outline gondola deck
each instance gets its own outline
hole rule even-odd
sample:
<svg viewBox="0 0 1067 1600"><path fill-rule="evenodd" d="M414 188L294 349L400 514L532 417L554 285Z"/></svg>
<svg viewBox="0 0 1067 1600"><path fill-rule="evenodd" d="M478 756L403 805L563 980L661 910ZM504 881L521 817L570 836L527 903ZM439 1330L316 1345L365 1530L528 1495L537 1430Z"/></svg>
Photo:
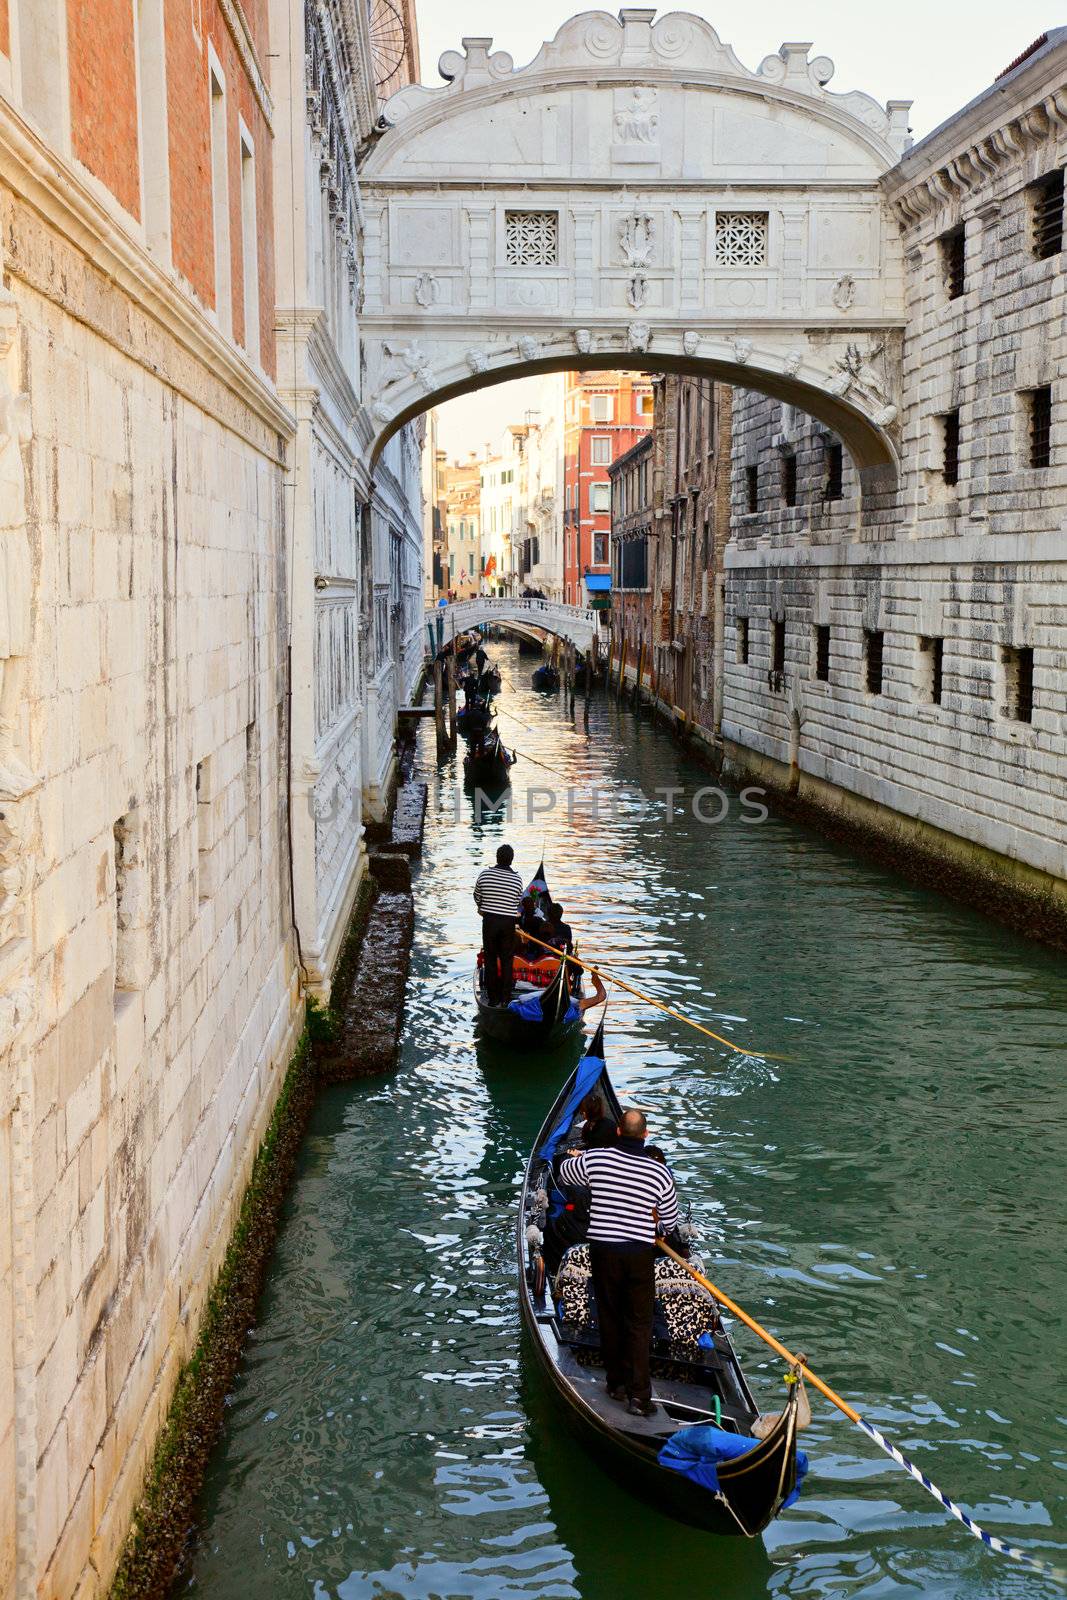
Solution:
<svg viewBox="0 0 1067 1600"><path fill-rule="evenodd" d="M561 1092L535 1143L524 1178L517 1229L520 1306L524 1328L570 1428L616 1477L669 1514L694 1525L720 1533L756 1537L778 1513L795 1488L797 1477L796 1427L797 1389L793 1384L785 1407L771 1431L743 1454L718 1463L718 1492L659 1462L664 1443L692 1423L716 1423L728 1433L748 1435L760 1415L721 1321L714 1315L711 1350L681 1352L659 1340L653 1347L653 1395L658 1409L652 1417L635 1416L607 1396L595 1333L581 1334L565 1323L542 1254L545 1192L554 1189L551 1161L542 1152L569 1144L579 1121L580 1095L596 1089L615 1118L622 1112L603 1059L603 1025Z"/></svg>

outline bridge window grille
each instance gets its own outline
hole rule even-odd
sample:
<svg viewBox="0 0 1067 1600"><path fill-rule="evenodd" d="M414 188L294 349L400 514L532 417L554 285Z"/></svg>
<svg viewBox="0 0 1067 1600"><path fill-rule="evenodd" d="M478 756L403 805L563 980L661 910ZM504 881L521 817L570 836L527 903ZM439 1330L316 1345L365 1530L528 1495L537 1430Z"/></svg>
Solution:
<svg viewBox="0 0 1067 1600"><path fill-rule="evenodd" d="M1029 391L1027 396L1029 417L1029 465L1034 468L1049 467L1051 459L1051 433L1052 401L1051 386L1045 385Z"/></svg>
<svg viewBox="0 0 1067 1600"><path fill-rule="evenodd" d="M1033 254L1039 259L1048 259L1063 249L1064 191L1064 170L1060 168L1031 187L1032 243Z"/></svg>
<svg viewBox="0 0 1067 1600"><path fill-rule="evenodd" d="M765 265L767 261L768 231L768 214L764 212L731 212L717 214L715 221L715 263L721 266L744 266Z"/></svg>
<svg viewBox="0 0 1067 1600"><path fill-rule="evenodd" d="M880 630L864 630L864 657L866 689L871 695L880 695L883 691L884 663L884 632Z"/></svg>
<svg viewBox="0 0 1067 1600"><path fill-rule="evenodd" d="M830 626L818 623L815 627L815 676L817 681L828 682L830 674Z"/></svg>
<svg viewBox="0 0 1067 1600"><path fill-rule="evenodd" d="M949 299L961 298L965 291L965 230L962 225L941 236L940 245L946 292Z"/></svg>
<svg viewBox="0 0 1067 1600"><path fill-rule="evenodd" d="M510 266L552 266L558 264L558 211L509 211L505 213L506 264Z"/></svg>

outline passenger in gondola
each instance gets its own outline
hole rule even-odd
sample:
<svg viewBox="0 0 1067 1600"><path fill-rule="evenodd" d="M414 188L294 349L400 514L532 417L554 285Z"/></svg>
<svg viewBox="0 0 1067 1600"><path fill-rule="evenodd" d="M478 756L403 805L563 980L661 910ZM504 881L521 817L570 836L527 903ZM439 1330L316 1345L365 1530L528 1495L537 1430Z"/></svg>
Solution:
<svg viewBox="0 0 1067 1600"><path fill-rule="evenodd" d="M490 1005L507 1005L513 989L513 967L517 920L523 895L523 879L511 868L515 853L509 844L501 844L496 853L496 865L482 871L475 883L473 894L482 919L482 935L486 992Z"/></svg>
<svg viewBox="0 0 1067 1600"><path fill-rule="evenodd" d="M547 941L569 955L573 952L573 940L571 927L563 921L563 907L559 902L551 901L548 906L547 917L548 928Z"/></svg>
<svg viewBox="0 0 1067 1600"><path fill-rule="evenodd" d="M655 1233L673 1231L678 1221L677 1194L668 1168L649 1156L644 1144L648 1126L640 1110L626 1110L619 1125L619 1139L614 1146L586 1150L561 1162L559 1173L560 1184L591 1189L591 1208L588 1232L593 1283L608 1392L614 1400L627 1400L631 1413L649 1418L657 1412L651 1397L651 1345L655 1298Z"/></svg>
<svg viewBox="0 0 1067 1600"><path fill-rule="evenodd" d="M605 1104L601 1095L594 1092L586 1096L580 1108L584 1120L579 1135L581 1146L587 1149L602 1147L615 1144L618 1131L614 1119L607 1115Z"/></svg>

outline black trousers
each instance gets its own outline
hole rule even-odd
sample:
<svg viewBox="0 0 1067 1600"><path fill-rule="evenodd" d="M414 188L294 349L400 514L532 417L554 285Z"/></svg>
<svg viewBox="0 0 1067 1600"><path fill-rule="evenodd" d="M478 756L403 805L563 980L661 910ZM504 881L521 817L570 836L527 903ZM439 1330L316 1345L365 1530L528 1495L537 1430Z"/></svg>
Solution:
<svg viewBox="0 0 1067 1600"><path fill-rule="evenodd" d="M489 1003L495 1005L504 1004L510 999L513 986L513 965L516 937L516 924L513 919L500 915L485 915L482 919L482 935L485 960L485 984Z"/></svg>
<svg viewBox="0 0 1067 1600"><path fill-rule="evenodd" d="M625 1388L630 1398L644 1402L651 1398L650 1358L655 1296L655 1246L629 1251L593 1243L590 1248L593 1285L596 1299L601 1348L609 1388Z"/></svg>

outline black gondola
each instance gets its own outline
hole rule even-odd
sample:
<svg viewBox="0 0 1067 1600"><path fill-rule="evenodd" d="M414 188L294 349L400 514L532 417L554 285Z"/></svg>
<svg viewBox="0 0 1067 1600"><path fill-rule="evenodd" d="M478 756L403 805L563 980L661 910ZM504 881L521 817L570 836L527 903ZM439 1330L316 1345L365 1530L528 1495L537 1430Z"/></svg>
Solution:
<svg viewBox="0 0 1067 1600"><path fill-rule="evenodd" d="M580 1027L581 969L561 961L550 982L542 987L520 980L515 983L513 999L526 1003L536 996L541 1004L528 1006L533 1015L524 1015L509 1004L491 1005L485 988L483 967L476 965L474 977L474 991L480 1031L483 1036L521 1047L553 1048ZM543 860L526 888L535 900L551 901ZM545 953L537 950L537 958Z"/></svg>
<svg viewBox="0 0 1067 1600"><path fill-rule="evenodd" d="M798 1384L791 1384L785 1408L764 1437L730 1459L719 1458L702 1482L660 1461L665 1445L676 1460L685 1450L685 1429L701 1425L701 1438L749 1437L760 1415L711 1296L683 1275L674 1288L669 1273L657 1285L657 1314L653 1337L654 1416L633 1415L606 1394L594 1313L583 1326L568 1320L562 1282L583 1246L572 1244L557 1262L559 1247L552 1242L552 1211L567 1202L556 1183L554 1157L576 1142L584 1096L597 1091L614 1117L622 1113L605 1065L602 1023L585 1056L564 1086L538 1136L526 1169L517 1226L517 1255L521 1316L537 1357L570 1428L615 1477L671 1516L716 1533L756 1537L794 1496L799 1479L796 1440ZM704 1345L672 1337L664 1313L664 1296L682 1292L683 1279L707 1323ZM545 1257L558 1264L549 1273Z"/></svg>
<svg viewBox="0 0 1067 1600"><path fill-rule="evenodd" d="M507 750L496 729L491 727L479 742L471 746L464 758L464 773L468 781L491 785L507 781L509 771L515 760L515 756Z"/></svg>
<svg viewBox="0 0 1067 1600"><path fill-rule="evenodd" d="M536 669L532 675L532 685L535 689L548 693L557 692L560 686L560 676L558 670L548 662Z"/></svg>

